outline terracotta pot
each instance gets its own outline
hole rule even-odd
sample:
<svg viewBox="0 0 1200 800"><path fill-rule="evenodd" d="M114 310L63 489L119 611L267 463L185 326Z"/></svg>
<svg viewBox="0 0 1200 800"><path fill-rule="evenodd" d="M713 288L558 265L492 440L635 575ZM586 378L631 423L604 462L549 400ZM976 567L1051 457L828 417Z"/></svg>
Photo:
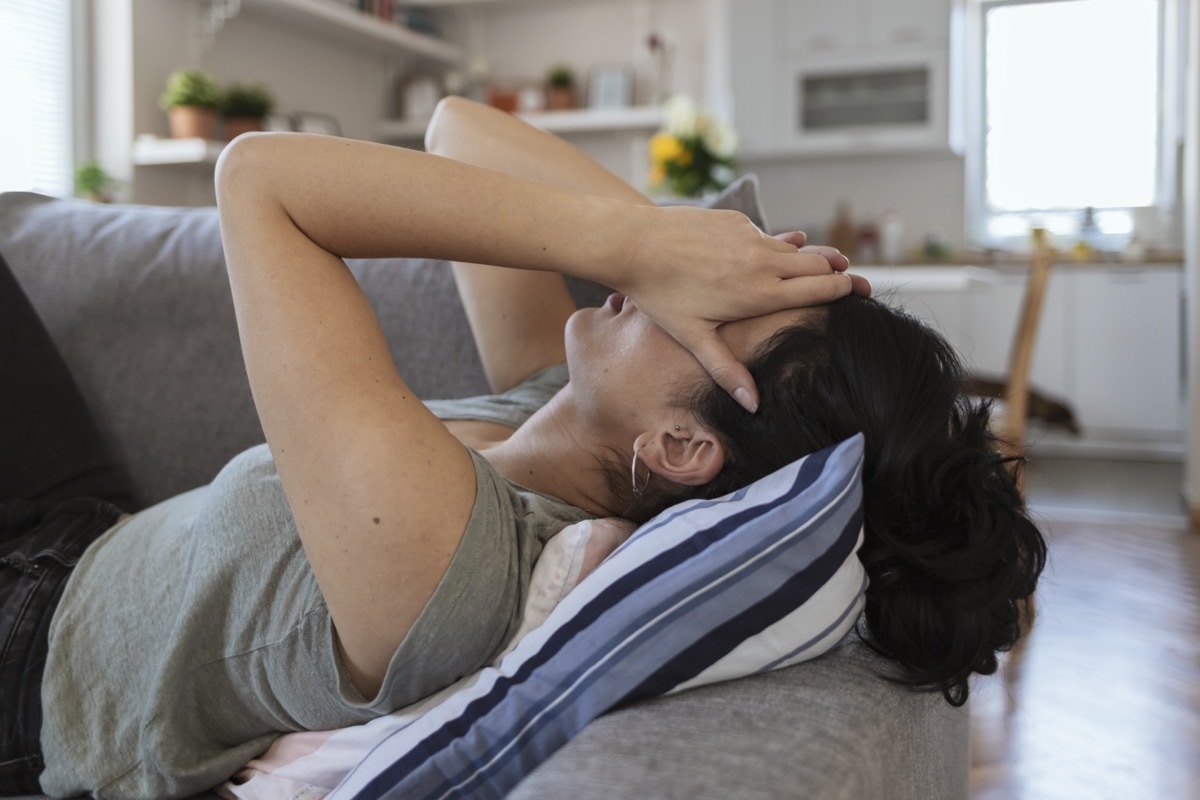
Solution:
<svg viewBox="0 0 1200 800"><path fill-rule="evenodd" d="M191 106L177 106L170 109L168 113L171 135L175 138L199 138L209 140L213 139L216 120L216 112L210 108Z"/></svg>
<svg viewBox="0 0 1200 800"><path fill-rule="evenodd" d="M574 87L547 87L546 92L547 110L569 110L576 107L576 99Z"/></svg>
<svg viewBox="0 0 1200 800"><path fill-rule="evenodd" d="M232 117L224 119L224 138L229 141L244 133L258 131L262 131L262 119L255 117Z"/></svg>
<svg viewBox="0 0 1200 800"><path fill-rule="evenodd" d="M510 113L515 113L518 109L519 95L517 89L500 86L491 86L488 90L488 103L498 109Z"/></svg>

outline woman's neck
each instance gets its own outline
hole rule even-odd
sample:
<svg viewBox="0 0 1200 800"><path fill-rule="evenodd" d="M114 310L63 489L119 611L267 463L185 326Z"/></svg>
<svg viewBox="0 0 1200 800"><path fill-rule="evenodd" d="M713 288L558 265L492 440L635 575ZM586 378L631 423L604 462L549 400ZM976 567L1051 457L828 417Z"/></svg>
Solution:
<svg viewBox="0 0 1200 800"><path fill-rule="evenodd" d="M526 488L556 497L598 517L620 516L603 472L599 468L600 460L611 455L601 443L603 439L578 413L568 389L559 393L507 439L480 452L502 476Z"/></svg>

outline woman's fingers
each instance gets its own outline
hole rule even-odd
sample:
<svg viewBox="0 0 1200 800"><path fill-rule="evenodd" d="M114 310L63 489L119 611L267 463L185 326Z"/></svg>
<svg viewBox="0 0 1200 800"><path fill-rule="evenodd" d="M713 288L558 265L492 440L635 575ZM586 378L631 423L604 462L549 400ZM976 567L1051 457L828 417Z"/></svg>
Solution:
<svg viewBox="0 0 1200 800"><path fill-rule="evenodd" d="M767 237L744 216L735 212L674 208L650 210L644 219L651 224L630 238L634 245L622 271L610 284L635 300L638 307L691 352L710 375L744 407L752 411L758 407L758 394L748 370L733 357L715 330L720 324L788 309L823 304L854 292L869 294L869 284L846 273L848 262L835 248L808 245L802 231Z"/></svg>
<svg viewBox="0 0 1200 800"><path fill-rule="evenodd" d="M854 282L852 277L843 272L831 272L826 274L801 276L781 281L778 292L774 293L771 302L773 311L824 304L848 295L854 290Z"/></svg>
<svg viewBox="0 0 1200 800"><path fill-rule="evenodd" d="M751 413L756 413L759 402L757 390L752 377L747 368L735 358L727 346L719 336L715 327L706 329L698 328L689 333L673 334L680 343L692 353L717 384L727 392L744 408Z"/></svg>
<svg viewBox="0 0 1200 800"><path fill-rule="evenodd" d="M799 231L792 231L774 235L772 238L778 241L785 242L792 245L796 248L802 248L806 245L807 238L806 233Z"/></svg>
<svg viewBox="0 0 1200 800"><path fill-rule="evenodd" d="M865 297L870 297L872 292L872 287L868 280L861 276L847 273L851 279L852 283L852 290L854 294Z"/></svg>
<svg viewBox="0 0 1200 800"><path fill-rule="evenodd" d="M820 256L825 259L832 269L839 271L844 271L849 265L848 258L835 248L827 246L805 246L800 249L801 253Z"/></svg>

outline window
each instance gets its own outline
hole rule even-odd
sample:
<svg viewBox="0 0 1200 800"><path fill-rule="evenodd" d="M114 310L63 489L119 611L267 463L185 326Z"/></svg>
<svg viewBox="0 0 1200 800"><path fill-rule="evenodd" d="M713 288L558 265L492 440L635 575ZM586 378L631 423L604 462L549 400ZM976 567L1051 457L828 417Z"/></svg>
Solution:
<svg viewBox="0 0 1200 800"><path fill-rule="evenodd" d="M1077 236L1089 207L1099 235L1117 241L1133 232L1134 209L1171 204L1164 190L1173 186L1173 153L1163 146L1165 96L1169 99L1164 52L1163 9L1173 0L979 0L982 68L978 83L982 98L982 127L973 144L980 149L974 183L977 237L991 245L1028 237L1031 226L1042 226L1059 235Z"/></svg>
<svg viewBox="0 0 1200 800"><path fill-rule="evenodd" d="M8 110L5 124L0 125L0 191L31 190L57 195L69 195L73 187L74 140L73 127L71 0L4 0L0 5L0 85L0 107Z"/></svg>

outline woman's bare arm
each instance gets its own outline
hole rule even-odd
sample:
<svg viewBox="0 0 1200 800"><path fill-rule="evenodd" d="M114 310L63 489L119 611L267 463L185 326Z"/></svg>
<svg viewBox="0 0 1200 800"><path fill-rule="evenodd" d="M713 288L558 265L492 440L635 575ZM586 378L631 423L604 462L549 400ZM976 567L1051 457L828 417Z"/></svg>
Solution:
<svg viewBox="0 0 1200 800"><path fill-rule="evenodd" d="M508 390L538 370L564 360L563 328L576 307L560 274L455 262L454 269L458 290L471 325L483 366L494 392ZM533 127L510 114L457 96L441 100L426 134L426 151L454 159L593 195L610 197L647 205L651 201L568 142Z"/></svg>
<svg viewBox="0 0 1200 800"><path fill-rule="evenodd" d="M454 262L456 280L488 379L496 392L510 388L540 368L564 359L562 332L566 319L577 309L560 276L535 271L504 269ZM426 134L426 151L591 195L618 199L635 205L652 205L651 200L569 143L494 108L458 97L449 97L440 102ZM826 262L811 257L806 263L810 275L828 275L831 271L846 271L848 260L833 248L806 246L804 233L790 232L776 237L810 256L821 256ZM730 391L738 385L754 388L742 366L726 362L723 384ZM852 275L853 291L870 294L869 283ZM720 353L704 364L711 370L720 366ZM757 402L752 390L749 403L750 407Z"/></svg>
<svg viewBox="0 0 1200 800"><path fill-rule="evenodd" d="M375 317L341 257L394 254L453 255L469 259L493 255L509 263L564 264L566 247L537 222L555 215L571 230L600 229L608 215L589 201L446 160L374 145L327 138L283 135L245 138L230 146L217 169L222 230L245 359L257 408L306 552L334 620L347 667L357 687L369 698L378 690L391 657L437 585L457 547L475 500L474 472L467 452L414 396L396 370Z"/></svg>
<svg viewBox="0 0 1200 800"><path fill-rule="evenodd" d="M626 292L667 329L684 330L705 346L720 321L831 299L849 291L849 281L835 274L804 278L814 267L790 245L763 236L741 214L694 209L656 209L571 191L423 153L357 141L300 134L260 134L241 137L226 149L217 167L217 191L223 237L245 360L258 412L308 557L331 612L350 675L365 696L376 693L393 653L430 597L454 553L474 504L474 474L468 453L414 396L394 367L377 321L342 259L348 257L423 256L561 272L606 283Z"/></svg>

